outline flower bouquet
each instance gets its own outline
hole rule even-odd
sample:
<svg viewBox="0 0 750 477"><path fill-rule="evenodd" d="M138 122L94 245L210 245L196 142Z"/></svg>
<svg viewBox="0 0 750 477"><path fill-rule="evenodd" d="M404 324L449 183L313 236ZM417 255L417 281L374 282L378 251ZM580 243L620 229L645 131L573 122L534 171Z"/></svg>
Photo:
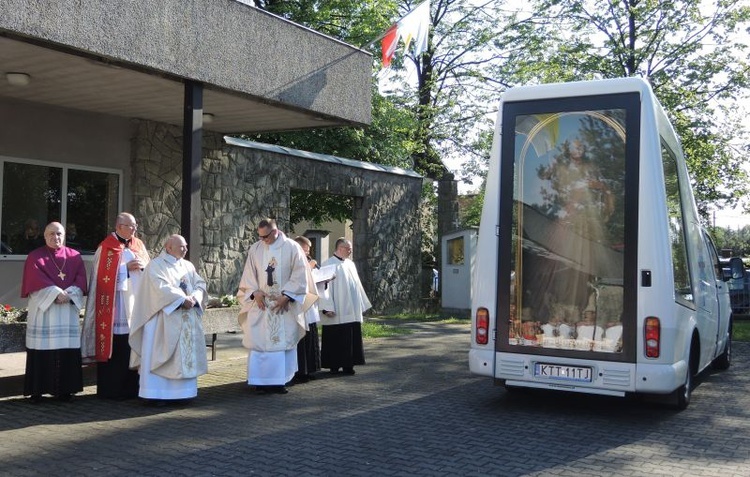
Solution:
<svg viewBox="0 0 750 477"><path fill-rule="evenodd" d="M26 318L27 313L26 309L17 308L12 306L8 304L0 304L0 323L9 323L24 322Z"/></svg>

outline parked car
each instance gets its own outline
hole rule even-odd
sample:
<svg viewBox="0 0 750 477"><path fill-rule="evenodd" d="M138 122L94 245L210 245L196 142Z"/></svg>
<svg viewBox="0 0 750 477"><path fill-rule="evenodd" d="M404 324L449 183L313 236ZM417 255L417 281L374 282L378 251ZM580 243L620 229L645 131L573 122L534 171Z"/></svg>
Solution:
<svg viewBox="0 0 750 477"><path fill-rule="evenodd" d="M729 292L732 311L736 315L746 315L750 314L750 275L747 270L743 266L743 272L741 277L733 277L728 265L730 260L723 258L720 261L723 267L723 273L728 285Z"/></svg>
<svg viewBox="0 0 750 477"><path fill-rule="evenodd" d="M743 315L750 314L750 275L746 274L741 278L733 278L728 281L731 306L734 314L739 315Z"/></svg>

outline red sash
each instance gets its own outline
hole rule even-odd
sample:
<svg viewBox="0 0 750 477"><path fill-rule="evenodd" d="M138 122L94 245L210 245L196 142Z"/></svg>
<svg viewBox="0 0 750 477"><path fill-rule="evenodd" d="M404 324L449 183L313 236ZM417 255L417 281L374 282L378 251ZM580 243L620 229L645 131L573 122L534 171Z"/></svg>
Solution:
<svg viewBox="0 0 750 477"><path fill-rule="evenodd" d="M97 271L96 280L95 321L95 344L96 361L107 362L112 356L113 327L115 307L115 295L118 269L124 245L112 233L100 244L101 250ZM133 236L130 248L139 258L144 254L147 262L147 256L143 242Z"/></svg>

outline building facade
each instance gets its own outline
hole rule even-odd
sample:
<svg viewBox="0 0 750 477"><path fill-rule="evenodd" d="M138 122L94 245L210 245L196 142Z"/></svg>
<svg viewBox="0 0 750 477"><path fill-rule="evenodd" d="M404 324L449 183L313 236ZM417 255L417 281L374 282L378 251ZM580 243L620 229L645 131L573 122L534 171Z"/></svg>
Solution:
<svg viewBox="0 0 750 477"><path fill-rule="evenodd" d="M193 261L212 282L212 293L233 293L239 277L237 267L251 240L255 221L263 215L276 215L282 224L288 219L288 170L276 171L277 162L304 163L304 158L228 144L223 135L334 126L358 126L370 123L371 54L235 0L62 0L52 3L0 0L0 219L0 302L23 306L18 287L27 249L40 243L36 233L54 219L67 226L69 243L88 255L111 229L118 211L133 211L141 226L139 232L151 250L157 252L168 233L179 232L187 237ZM359 198L365 217L353 217L361 270L370 276L368 286L376 297L389 274L376 260L393 245L381 242L381 222L370 218L383 203L364 194L361 182L341 180L340 191ZM330 174L357 177L349 168L318 163ZM411 177L380 171L382 181ZM380 185L375 179L369 186L377 197ZM262 170L250 165L261 156Z"/></svg>

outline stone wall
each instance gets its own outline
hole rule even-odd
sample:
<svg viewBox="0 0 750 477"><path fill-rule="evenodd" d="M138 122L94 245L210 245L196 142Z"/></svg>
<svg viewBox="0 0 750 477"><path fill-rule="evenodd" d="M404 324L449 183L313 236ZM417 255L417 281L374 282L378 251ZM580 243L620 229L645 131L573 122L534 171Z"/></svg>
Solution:
<svg viewBox="0 0 750 477"><path fill-rule="evenodd" d="M420 287L421 271L419 209L422 179L413 174L387 170L362 163L274 147L241 147L226 144L219 135L207 134L204 138L201 186L203 225L202 247L198 270L208 281L211 295L236 294L248 247L256 240L256 224L265 216L275 217L281 230L289 230L290 194L291 189L303 189L356 197L353 224L354 259L374 310L380 312L414 310L420 307ZM133 147L134 214L140 225L139 232L154 256L159 252L168 234L179 232L181 200L181 130L177 127L144 121L137 121Z"/></svg>

